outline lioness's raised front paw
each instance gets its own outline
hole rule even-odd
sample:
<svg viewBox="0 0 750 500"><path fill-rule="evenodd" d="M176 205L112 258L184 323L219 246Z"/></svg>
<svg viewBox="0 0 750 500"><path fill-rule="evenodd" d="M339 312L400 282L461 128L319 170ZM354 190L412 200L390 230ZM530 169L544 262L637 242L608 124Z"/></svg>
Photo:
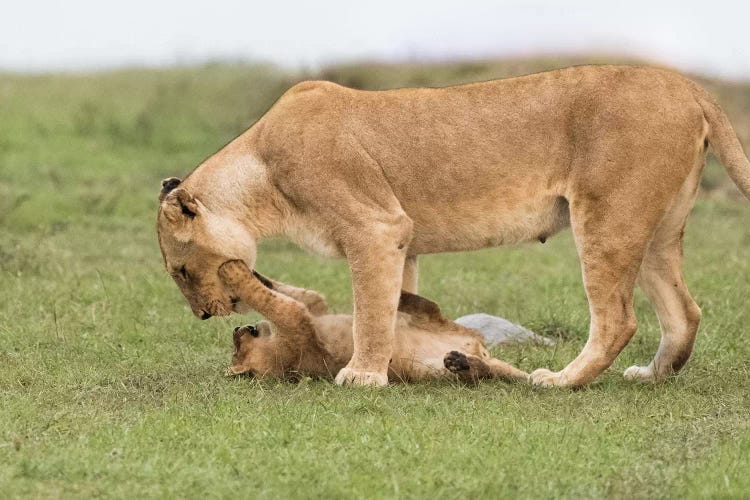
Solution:
<svg viewBox="0 0 750 500"><path fill-rule="evenodd" d="M551 370L544 368L536 370L530 374L529 379L533 385L544 387L564 387L570 385L562 371L558 372L552 372Z"/></svg>
<svg viewBox="0 0 750 500"><path fill-rule="evenodd" d="M387 374L382 374L378 372L361 370L348 367L345 367L340 370L335 378L335 383L338 385L374 386L382 387L388 385L388 379Z"/></svg>
<svg viewBox="0 0 750 500"><path fill-rule="evenodd" d="M644 383L654 383L664 379L666 377L661 377L656 373L651 365L647 366L632 366L625 370L623 374L626 379L633 381Z"/></svg>

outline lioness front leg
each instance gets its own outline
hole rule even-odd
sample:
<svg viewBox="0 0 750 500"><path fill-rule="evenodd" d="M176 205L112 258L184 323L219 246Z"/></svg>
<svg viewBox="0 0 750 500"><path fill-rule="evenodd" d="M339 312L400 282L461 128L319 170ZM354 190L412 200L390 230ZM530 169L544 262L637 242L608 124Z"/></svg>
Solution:
<svg viewBox="0 0 750 500"><path fill-rule="evenodd" d="M351 238L345 252L351 270L354 304L353 355L347 366L340 370L335 379L337 384L371 385L386 386L388 381L387 373L392 354L396 314L400 295L406 250L411 238L412 222L403 213L391 224L376 223L370 230L358 230L358 236Z"/></svg>

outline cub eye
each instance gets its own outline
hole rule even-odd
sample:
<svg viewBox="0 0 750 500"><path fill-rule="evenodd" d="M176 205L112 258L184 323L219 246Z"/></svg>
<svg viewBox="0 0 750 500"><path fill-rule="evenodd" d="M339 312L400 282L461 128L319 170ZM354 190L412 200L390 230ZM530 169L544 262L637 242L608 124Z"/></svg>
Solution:
<svg viewBox="0 0 750 500"><path fill-rule="evenodd" d="M181 277L187 281L188 275L185 265L181 266L178 272Z"/></svg>

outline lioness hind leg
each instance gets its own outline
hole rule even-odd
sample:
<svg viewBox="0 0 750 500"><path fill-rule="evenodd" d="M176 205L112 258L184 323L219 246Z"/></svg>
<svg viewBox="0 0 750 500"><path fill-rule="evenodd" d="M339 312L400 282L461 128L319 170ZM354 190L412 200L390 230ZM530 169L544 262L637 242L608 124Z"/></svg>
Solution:
<svg viewBox="0 0 750 500"><path fill-rule="evenodd" d="M680 270L681 256L681 244L676 244L669 248L658 250L651 250L644 261L639 280L640 285L654 306L659 320L661 332L661 341L655 357L648 366L632 366L623 373L626 378L645 382L653 382L661 380L679 371L691 355L701 316L700 309L691 296L685 284Z"/></svg>
<svg viewBox="0 0 750 500"><path fill-rule="evenodd" d="M618 241L617 236L626 232L626 228L616 226L606 229L587 222L575 221L572 216L572 224L581 261L584 286L589 301L590 319L589 339L580 354L559 373L544 369L538 369L529 376L533 384L544 386L582 386L592 381L607 368L608 368L636 331L636 320L633 307L633 294L636 278L648 237L644 228L633 228L627 242ZM605 214L599 221L612 221ZM588 226L587 231L583 231L582 226Z"/></svg>
<svg viewBox="0 0 750 500"><path fill-rule="evenodd" d="M610 366L634 334L637 326L633 305L634 288L644 254L657 226L667 210L671 196L679 192L680 184L676 185L672 194L666 189L656 192L614 184L612 191L604 195L583 195L570 201L571 224L581 263L584 287L589 301L590 321L589 338L581 353L559 373L540 368L529 375L533 384L544 386L581 386L589 383Z"/></svg>
<svg viewBox="0 0 750 500"><path fill-rule="evenodd" d="M655 357L648 366L634 366L627 369L623 375L628 379L646 382L653 382L661 380L675 373L682 368L691 355L701 316L700 309L691 296L684 282L681 270L683 235L686 219L695 200L700 173L700 169L688 180L673 206L661 222L647 251L639 274L639 284L650 300L656 311L661 328L661 341Z"/></svg>

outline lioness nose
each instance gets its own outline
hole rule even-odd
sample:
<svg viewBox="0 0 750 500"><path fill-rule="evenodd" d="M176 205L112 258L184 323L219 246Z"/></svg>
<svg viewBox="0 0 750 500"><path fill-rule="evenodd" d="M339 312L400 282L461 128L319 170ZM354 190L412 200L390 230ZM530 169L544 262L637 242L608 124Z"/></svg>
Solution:
<svg viewBox="0 0 750 500"><path fill-rule="evenodd" d="M201 311L200 318L202 320L206 320L212 317L213 316L209 313L205 311Z"/></svg>

